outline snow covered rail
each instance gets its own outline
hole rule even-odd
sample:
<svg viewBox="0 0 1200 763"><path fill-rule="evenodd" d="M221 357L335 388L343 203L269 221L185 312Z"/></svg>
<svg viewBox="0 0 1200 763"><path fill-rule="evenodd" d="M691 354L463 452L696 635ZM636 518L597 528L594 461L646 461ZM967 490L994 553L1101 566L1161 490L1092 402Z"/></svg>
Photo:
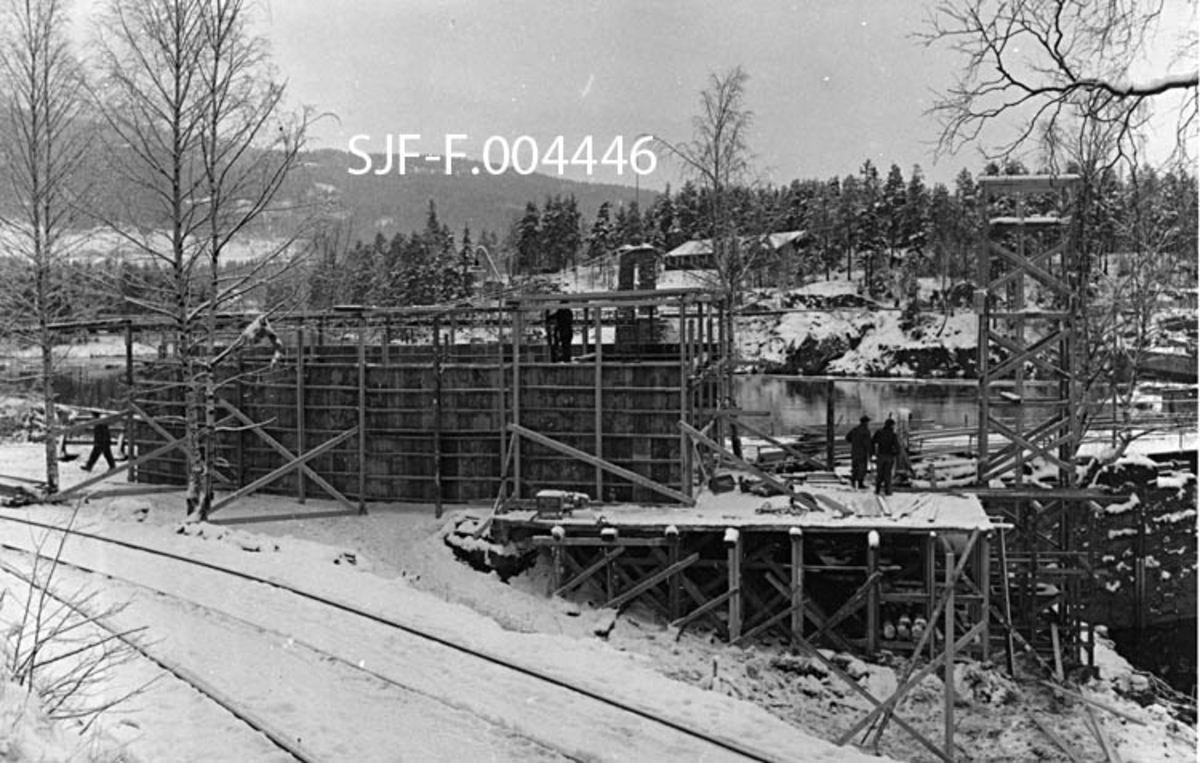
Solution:
<svg viewBox="0 0 1200 763"><path fill-rule="evenodd" d="M40 591L63 606L76 611L86 620L108 632L112 637L199 693L228 712L251 729L263 735L274 745L295 759L304 763L315 763L322 759L310 752L298 741L274 726L270 721L238 702L197 673L177 662L156 654L123 631L109 624L102 618L95 617L89 612L78 610L72 601L56 593L51 586L45 585L8 564L0 564L0 576L11 576L35 590ZM26 549L0 543L0 549L22 552ZM39 553L40 558L50 559L50 557Z"/></svg>
<svg viewBox="0 0 1200 763"><path fill-rule="evenodd" d="M571 735L586 727L597 745L625 744L626 749L661 755L661 759L697 759L775 761L793 758L791 754L767 751L704 730L546 671L434 633L419 626L266 577L123 540L73 530L62 562L75 564L73 546L93 546L90 555L96 572L125 579L114 559L123 555L115 546L141 555L150 554L169 563L158 565L167 579L163 587L185 586L190 578L209 577L208 592L233 607L266 588L308 601L307 621L330 621L341 617L341 632L358 633L358 646L386 643L390 651L403 655L403 671L364 671L376 679L399 680L398 686L513 730L545 750L553 750L572 758L580 751ZM63 527L2 514L0 520L60 533ZM218 583L221 577L238 579L261 585L238 589ZM495 683L507 686L500 701L480 696L487 686L496 694ZM6 547L21 548L12 533L0 533L0 540ZM343 662L348 662L325 645L304 644ZM526 698L525 707L511 701L515 693ZM157 585L129 578L134 584L157 589ZM346 614L361 625L347 628ZM221 605L218 610L234 618L240 617ZM186 599L191 597L166 589L170 596ZM573 726L577 731L568 733L555 725ZM458 680L475 681L477 685L459 686ZM180 563L193 571L181 574ZM207 608L215 604L192 600ZM253 601L240 603L253 610ZM295 756L306 761L302 750ZM371 629L370 639L362 633Z"/></svg>

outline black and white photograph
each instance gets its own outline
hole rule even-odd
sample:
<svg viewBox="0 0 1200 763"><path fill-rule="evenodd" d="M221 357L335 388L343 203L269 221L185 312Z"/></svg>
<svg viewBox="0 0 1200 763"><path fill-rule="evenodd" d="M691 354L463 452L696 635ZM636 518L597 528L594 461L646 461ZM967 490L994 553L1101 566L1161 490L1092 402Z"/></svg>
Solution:
<svg viewBox="0 0 1200 763"><path fill-rule="evenodd" d="M343 0L0 0L0 761L23 763L610 761L615 763L1134 762L1197 761L1197 554L1200 39L1196 0Z"/></svg>

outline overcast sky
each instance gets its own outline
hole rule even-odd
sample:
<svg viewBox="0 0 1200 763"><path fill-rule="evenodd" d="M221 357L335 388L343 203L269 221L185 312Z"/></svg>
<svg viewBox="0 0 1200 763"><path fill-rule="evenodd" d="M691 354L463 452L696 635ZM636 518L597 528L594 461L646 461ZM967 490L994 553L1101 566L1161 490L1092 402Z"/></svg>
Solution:
<svg viewBox="0 0 1200 763"><path fill-rule="evenodd" d="M907 175L919 163L928 179L949 182L963 166L977 173L983 162L973 150L933 163L936 122L926 114L934 90L948 86L960 61L945 50L925 48L912 36L924 27L928 2L873 0L609 0L264 0L262 31L270 41L276 66L289 83L290 101L337 115L318 125L319 145L347 149L352 135L370 136L358 145L382 153L387 134L421 134L408 149L443 154L446 134L467 134L455 147L477 158L486 139L495 136L512 145L519 136L531 136L544 153L556 136L563 136L568 158L585 136L592 136L597 156L618 136L625 137L627 153L634 138L649 132L675 141L689 138L699 94L710 75L741 64L750 76L746 100L755 117L751 141L760 175L774 183L855 173L868 157L884 172L895 162ZM679 168L664 161L653 174L640 180L644 186L679 185ZM628 170L620 181L632 185L635 178Z"/></svg>
<svg viewBox="0 0 1200 763"><path fill-rule="evenodd" d="M750 76L746 98L754 116L752 146L760 172L772 182L855 173L867 157L885 170L894 161L908 174L914 162L921 164L928 178L949 180L965 165L975 170L980 160L968 154L934 165L930 147L936 127L923 113L930 104L930 89L947 85L954 58L925 49L910 37L926 16L921 3L872 0L661 1L421 0L340 0L273 0L267 7L264 30L294 102L337 114L318 128L321 145L346 148L352 135L370 135L361 145L382 152L387 133L421 133L408 147L440 154L448 132L470 136L455 147L478 156L485 138L531 136L544 151L556 135L563 135L568 155L589 134L598 152L623 135L627 146L640 134L652 133L676 140L686 139L708 76L741 64ZM645 185L678 184L678 168L662 163Z"/></svg>

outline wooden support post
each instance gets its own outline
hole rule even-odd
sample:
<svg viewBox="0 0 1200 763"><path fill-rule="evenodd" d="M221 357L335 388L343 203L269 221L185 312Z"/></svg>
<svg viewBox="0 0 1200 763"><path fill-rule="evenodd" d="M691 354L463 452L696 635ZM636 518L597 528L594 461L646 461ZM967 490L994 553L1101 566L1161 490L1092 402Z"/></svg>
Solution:
<svg viewBox="0 0 1200 763"><path fill-rule="evenodd" d="M246 482L245 432L239 427L235 435L236 449L236 465L235 486L240 488ZM243 378L245 372L243 355L238 352L236 364L236 379L235 392L236 408L239 412L243 409L245 394Z"/></svg>
<svg viewBox="0 0 1200 763"><path fill-rule="evenodd" d="M1039 527L1038 507L1034 501L1022 501L1021 510L1025 520L1025 530L1024 537L1029 555L1022 593L1026 596L1026 611L1029 643L1036 643L1037 637L1038 593L1037 587L1039 564Z"/></svg>
<svg viewBox="0 0 1200 763"><path fill-rule="evenodd" d="M558 526L552 528L552 537L554 541L551 551L552 555L552 573L549 593L551 596L562 587L562 581L564 565L564 548L562 542L565 536L565 532L562 527Z"/></svg>
<svg viewBox="0 0 1200 763"><path fill-rule="evenodd" d="M741 594L742 572L741 568L742 558L742 540L741 533L735 528L727 528L725 532L725 541L727 548L728 586L729 590L738 592L729 598L728 621L729 641L734 642L740 638L742 630L742 598Z"/></svg>
<svg viewBox="0 0 1200 763"><path fill-rule="evenodd" d="M391 316L385 316L384 323L383 338L381 352L381 362L384 367L390 365L391 326Z"/></svg>
<svg viewBox="0 0 1200 763"><path fill-rule="evenodd" d="M877 581L870 585L867 593L866 614L866 651L868 658L873 659L878 651L880 623L879 616L879 585ZM879 573L879 550L880 538L877 531L872 530L867 533L867 573L872 578L876 578Z"/></svg>
<svg viewBox="0 0 1200 763"><path fill-rule="evenodd" d="M503 494L505 482L508 476L508 467L511 457L509 438L514 437L507 432L508 418L508 412L506 396L505 368L504 353L505 347L502 334L503 312L497 311L495 315L497 334L497 359L495 383L498 389L497 402L497 419L499 423L498 441L501 470L499 477L500 483L499 495L497 501L497 507L500 503L500 498Z"/></svg>
<svg viewBox="0 0 1200 763"><path fill-rule="evenodd" d="M826 406L826 467L831 473L835 468L835 402L834 398L835 388L833 380L828 379L825 386Z"/></svg>
<svg viewBox="0 0 1200 763"><path fill-rule="evenodd" d="M789 530L789 536L791 548L791 621L792 643L794 647L798 640L804 638L805 620L804 561L803 529L794 527Z"/></svg>
<svg viewBox="0 0 1200 763"><path fill-rule="evenodd" d="M300 325L296 330L296 404L295 408L296 420L296 451L302 453L306 451L306 396L305 392L304 333L304 328ZM302 504L306 503L306 479L303 471L297 471L297 501Z"/></svg>
<svg viewBox="0 0 1200 763"><path fill-rule="evenodd" d="M434 431L433 476L435 497L435 518L441 518L443 512L442 457L442 378L443 368L442 359L441 328L439 319L436 315L433 320L433 348L434 358L432 368L434 379L433 401L434 405Z"/></svg>
<svg viewBox="0 0 1200 763"><path fill-rule="evenodd" d="M677 377L680 385L679 412L679 420L691 423L688 408L688 403L690 368L694 365L689 360L688 354L690 343L686 338L688 324L687 301L682 301L679 307L679 369ZM691 451L689 439L685 433L681 432L679 438L680 488L682 492L690 497L693 495L693 482L690 455Z"/></svg>
<svg viewBox="0 0 1200 763"><path fill-rule="evenodd" d="M1134 623L1135 643L1141 643L1145 625L1146 599L1146 543L1144 505L1139 500L1135 508L1134 516L1136 523L1134 570Z"/></svg>
<svg viewBox="0 0 1200 763"><path fill-rule="evenodd" d="M512 409L511 426L520 426L521 420L521 335L523 331L522 313L520 307L516 305L512 312L512 350L513 360ZM522 490L521 440L518 438L513 441L513 497L520 499Z"/></svg>
<svg viewBox="0 0 1200 763"><path fill-rule="evenodd" d="M953 758L955 684L954 683L954 661L955 657L954 640L955 607L954 600L954 589L956 580L955 569L955 556L953 550L947 549L945 553L945 569L946 601L944 627L945 658L944 667L944 748Z"/></svg>
<svg viewBox="0 0 1200 763"><path fill-rule="evenodd" d="M597 336L594 359L594 450L597 458L603 458L603 366L602 309L598 306L595 311L595 328ZM604 499L603 490L603 469L597 465L595 472L595 500L601 503Z"/></svg>
<svg viewBox="0 0 1200 763"><path fill-rule="evenodd" d="M367 374L366 351L366 320L360 320L358 343L358 422L357 426L359 463L358 476L358 505L360 514L366 515L367 445L366 379Z"/></svg>
<svg viewBox="0 0 1200 763"><path fill-rule="evenodd" d="M668 578L668 605L670 620L675 621L680 615L680 585L679 572ZM673 567L678 564L680 557L680 536L677 528L672 525L667 527L665 533L668 544L668 564Z"/></svg>
<svg viewBox="0 0 1200 763"><path fill-rule="evenodd" d="M1012 618L1010 592L1009 571L1006 547L1006 530L1001 528L999 539L999 563L1001 574L1001 586L1004 621L1010 625L1005 630L1005 642L1006 666L1010 677L1016 678L1015 659L1015 650L1013 634L1011 623Z"/></svg>
<svg viewBox="0 0 1200 763"><path fill-rule="evenodd" d="M983 662L990 662L990 629L991 589L990 572L991 560L990 549L992 533L983 534L979 542L978 557L978 577L982 594L982 604L977 607L979 613L975 620L983 622L981 658Z"/></svg>

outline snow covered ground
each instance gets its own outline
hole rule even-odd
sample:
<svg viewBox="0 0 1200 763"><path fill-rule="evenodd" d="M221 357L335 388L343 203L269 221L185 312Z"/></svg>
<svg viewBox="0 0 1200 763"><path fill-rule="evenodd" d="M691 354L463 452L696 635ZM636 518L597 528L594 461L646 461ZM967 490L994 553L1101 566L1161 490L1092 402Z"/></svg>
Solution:
<svg viewBox="0 0 1200 763"><path fill-rule="evenodd" d="M80 506L80 528L243 569L367 607L581 683L796 762L855 760L857 752L828 743L865 714L870 705L813 661L769 645L733 649L701 630L679 638L636 606L618 618L582 603L545 598L545 569L537 568L506 583L460 563L443 541L458 513L436 520L430 506L371 505L369 515L182 528L182 496L167 494L94 498ZM601 736L567 707L546 709L496 677L438 672L444 669L371 629L321 618L292 599L243 587L222 590L138 557L99 553L89 563L115 577L98 585L106 600L127 604L122 625L147 627L146 638L162 658L189 664L256 708L303 728L304 745L330 760L437 760L453 749L457 759L553 759L567 749L573 759L643 760L664 741L644 727ZM1 760L282 760L263 738L177 680L160 679L145 692L103 716L94 727L102 736L80 742L72 725L51 726L23 708L24 691L6 684L0 694ZM964 664L955 675L961 692L958 743L972 760L1066 760L1030 717L1051 725L1086 760L1101 756L1081 704L1030 681L1015 684L998 671ZM1101 676L1084 690L1141 722L1137 723L1100 710L1096 715L1126 761L1192 760L1195 752L1195 731L1174 721L1155 705L1143 708L1123 695L1140 676L1107 647L1100 648ZM901 714L933 739L940 739L941 681L932 675L901 704ZM217 521L334 509L315 500L302 507L286 497L255 496L218 513ZM41 451L36 444L0 445L0 473L39 477ZM837 656L867 690L882 698L897 684L894 669ZM317 656L315 645L406 683L411 694L381 687ZM930 760L932 755L893 725L883 739L882 752L897 760ZM439 681L465 687L449 709L410 696L433 692ZM145 682L156 670L140 663L114 678L113 692ZM63 522L69 509L37 506L0 513ZM152 582L155 589L184 597L184 603L115 580L124 575ZM63 581L83 586L95 577L69 572ZM87 475L68 465L63 474L68 485ZM654 759L694 760L684 751ZM2 531L6 541L20 542L11 525ZM119 479L101 490L128 487Z"/></svg>

